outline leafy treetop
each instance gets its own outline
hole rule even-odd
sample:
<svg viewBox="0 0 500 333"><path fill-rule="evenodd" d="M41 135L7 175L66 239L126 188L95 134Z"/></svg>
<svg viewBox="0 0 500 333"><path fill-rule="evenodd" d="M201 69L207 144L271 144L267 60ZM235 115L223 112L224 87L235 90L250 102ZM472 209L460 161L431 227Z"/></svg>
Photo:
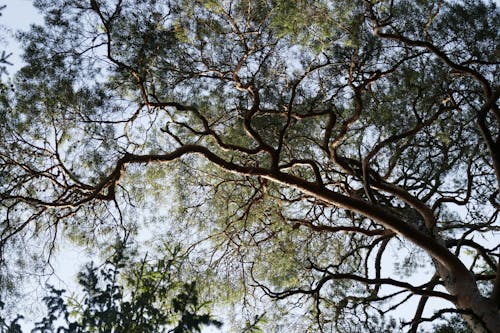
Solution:
<svg viewBox="0 0 500 333"><path fill-rule="evenodd" d="M0 246L4 262L19 248L33 249L35 241L43 247L42 256L50 256L61 233L88 247L117 232L139 232L149 225L136 218L140 214L156 227L154 237L184 241L193 260L192 273L229 304L241 300L233 309L249 317L250 327L261 317L271 330L360 332L394 330L397 322L389 320L392 312L412 297L418 299L413 318L401 326L415 333L421 323L452 313L460 313L474 332L498 332L500 296L497 235L500 179L499 37L500 12L494 3L478 1L363 0L307 1L235 0L205 1L115 0L111 1L41 0L34 2L45 15L45 23L22 35L27 65L17 74L15 92L7 92L0 130L4 139L0 144ZM430 318L423 315L428 299L439 298L448 303ZM424 267L432 273L424 284L411 280ZM391 275L391 251L398 275ZM270 309L262 299L276 302ZM175 203L167 213L164 206Z"/></svg>

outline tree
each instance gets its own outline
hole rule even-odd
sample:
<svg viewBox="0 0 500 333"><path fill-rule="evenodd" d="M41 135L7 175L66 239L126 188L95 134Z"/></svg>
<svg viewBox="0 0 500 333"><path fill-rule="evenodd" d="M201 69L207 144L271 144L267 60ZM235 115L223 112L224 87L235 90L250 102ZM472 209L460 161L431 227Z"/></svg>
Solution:
<svg viewBox="0 0 500 333"><path fill-rule="evenodd" d="M210 314L199 314L202 306L199 302L197 289L195 283L181 283L174 278L179 265L176 261L179 249L174 249L171 259L153 261L145 259L129 268L125 274L123 272L125 265L130 265L130 261L125 252L125 248L119 244L113 257L99 268L89 263L79 274L79 284L83 288L82 293L75 298L63 298L64 291L48 286L49 293L43 300L47 308L47 315L37 322L31 332L48 333L56 332L73 333L98 332L131 333L163 332L178 333L200 332L203 325L212 325L219 327L223 324L211 318ZM23 333L18 321L24 317L19 315L12 321L8 321L0 316L0 333Z"/></svg>
<svg viewBox="0 0 500 333"><path fill-rule="evenodd" d="M494 4L477 1L362 0L306 1L259 0L195 1L124 0L104 1L47 0L34 2L45 14L45 23L22 35L28 65L18 73L16 88L3 112L1 157L2 257L21 244L29 248L32 234L44 244L48 256L60 232L87 246L116 228L140 230L145 226L135 219L141 208L150 209L146 216L166 230L165 236L189 241L194 273L203 273L205 283L230 299L242 297L242 307L261 309L253 303L265 296L277 302L247 323L255 331L264 318L288 318L299 315L300 321L268 320L277 332L285 325L304 331L333 330L344 332L396 330L391 313L410 298L418 298L413 318L402 327L415 333L421 323L452 313L460 314L474 332L499 332L500 281L498 277L498 219L500 172L500 123L498 75L499 11ZM430 297L448 302L429 319L423 314ZM435 273L424 283L413 282L414 273L425 268ZM176 203L167 214L163 212L165 200ZM390 266L396 264L401 277L391 276Z"/></svg>

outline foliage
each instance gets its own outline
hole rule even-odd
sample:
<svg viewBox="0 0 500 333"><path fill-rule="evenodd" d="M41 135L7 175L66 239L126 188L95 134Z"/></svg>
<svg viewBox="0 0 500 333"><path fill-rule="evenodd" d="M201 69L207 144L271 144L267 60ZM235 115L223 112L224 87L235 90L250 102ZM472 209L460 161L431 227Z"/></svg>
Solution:
<svg viewBox="0 0 500 333"><path fill-rule="evenodd" d="M444 324L435 325L432 332L439 333L472 333L472 332L468 327L465 321L458 316L455 315L448 319L448 323Z"/></svg>
<svg viewBox="0 0 500 333"><path fill-rule="evenodd" d="M118 233L165 242L182 242L189 258L191 275L221 301L223 310L235 313L232 330L366 332L403 329L417 332L421 323L436 320L452 312L459 312L474 332L494 331L499 320L500 290L498 256L500 164L500 129L498 57L500 11L493 2L474 1L366 0L277 1L251 0L90 0L35 0L35 5L44 13L45 23L19 35L24 44L26 66L17 73L14 91L4 98L0 148L0 254L4 263L22 248L49 260L61 235L86 248L102 248ZM416 297L417 303L412 319L392 320L401 305ZM430 318L423 316L430 298L448 301Z"/></svg>
<svg viewBox="0 0 500 333"><path fill-rule="evenodd" d="M48 294L43 300L47 308L47 315L35 324L31 332L48 333L54 332L77 333L91 332L122 333L170 332L177 333L200 332L203 325L222 326L219 321L212 319L210 315L199 313L202 306L199 302L196 282L186 283L177 282L176 259L151 261L144 260L126 271L124 265L130 263L124 253L123 248L119 249L110 260L100 267L89 264L80 272L78 281L83 291L73 297L63 297L64 291L47 285ZM23 332L18 322L23 316L19 316L9 323L0 317L0 332L5 333Z"/></svg>

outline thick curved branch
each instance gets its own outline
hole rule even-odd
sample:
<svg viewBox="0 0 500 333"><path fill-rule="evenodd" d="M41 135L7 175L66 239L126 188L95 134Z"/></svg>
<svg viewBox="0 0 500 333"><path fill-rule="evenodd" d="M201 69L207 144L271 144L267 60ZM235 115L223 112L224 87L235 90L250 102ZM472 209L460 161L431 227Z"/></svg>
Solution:
<svg viewBox="0 0 500 333"><path fill-rule="evenodd" d="M120 159L112 173L97 186L94 192L94 196L104 189L113 187L123 174L126 164L135 163L167 162L188 154L199 154L229 172L250 176L259 176L274 182L299 190L305 194L314 197L334 206L358 213L369 218L409 240L426 251L434 258L450 271L461 276L464 283L473 281L473 277L463 263L438 241L425 234L386 209L371 204L360 199L354 198L335 192L315 183L312 183L295 176L277 171L259 167L243 166L228 161L215 154L205 147L193 145L186 145L168 154L156 155L139 155L127 154Z"/></svg>
<svg viewBox="0 0 500 333"><path fill-rule="evenodd" d="M317 183L321 185L323 182L321 174L319 167L315 161L314 160L306 159L292 159L291 161L285 164L279 166L279 171L292 168L295 166L304 165L309 167L313 170L316 180Z"/></svg>

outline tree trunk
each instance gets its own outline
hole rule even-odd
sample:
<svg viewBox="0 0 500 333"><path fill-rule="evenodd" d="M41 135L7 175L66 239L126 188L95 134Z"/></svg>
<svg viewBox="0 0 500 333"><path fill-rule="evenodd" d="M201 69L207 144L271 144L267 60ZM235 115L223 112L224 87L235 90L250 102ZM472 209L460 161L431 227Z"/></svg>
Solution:
<svg viewBox="0 0 500 333"><path fill-rule="evenodd" d="M489 300L485 298L478 293L472 293L467 291L461 293L466 295L460 295L458 304L458 308L468 311L473 311L472 315L463 314L462 315L474 333L500 333L500 313L496 306Z"/></svg>
<svg viewBox="0 0 500 333"><path fill-rule="evenodd" d="M446 290L457 297L456 307L465 312L461 315L466 321L471 329L475 333L500 333L500 310L495 303L491 300L482 296L472 275L470 273L465 276L462 274L444 277Z"/></svg>

